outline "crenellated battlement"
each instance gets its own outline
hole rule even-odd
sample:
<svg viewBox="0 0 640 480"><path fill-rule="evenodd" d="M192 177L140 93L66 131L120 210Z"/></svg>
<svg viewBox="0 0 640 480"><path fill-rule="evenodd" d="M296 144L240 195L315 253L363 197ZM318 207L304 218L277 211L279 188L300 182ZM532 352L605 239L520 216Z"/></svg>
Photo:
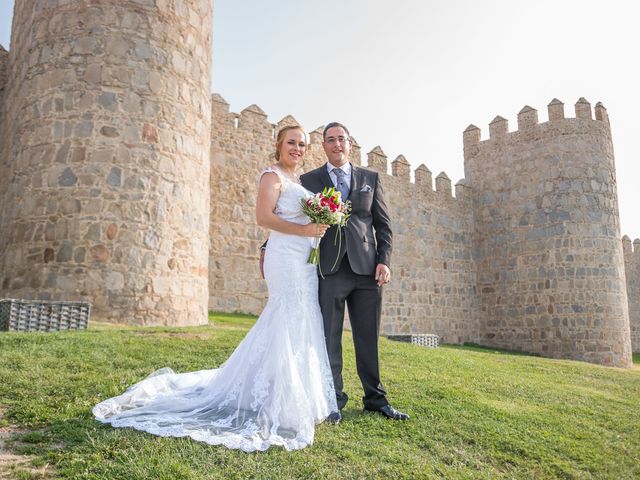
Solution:
<svg viewBox="0 0 640 480"><path fill-rule="evenodd" d="M640 239L636 238L632 243L631 239L626 235L622 236L623 251L625 256L630 255L636 255L640 256Z"/></svg>
<svg viewBox="0 0 640 480"><path fill-rule="evenodd" d="M394 237L394 267L398 280L387 289L383 315L385 320L381 328L384 333L438 332L442 340L452 343L477 340L476 278L472 250L473 214L473 190L464 179L456 183L454 198L452 182L444 171L435 178L425 165L420 165L412 174L409 159L400 154L391 161L381 146L375 146L364 154L357 140L352 138L351 161L355 166L366 162L366 167L379 173L390 215ZM217 93L212 98L211 188L210 309L259 313L263 307L266 293L263 283L257 282L257 253L267 233L253 221L257 187L256 176L261 169L272 163L276 132L286 125L301 125L294 116L289 115L273 123L259 106L253 105L238 113L230 112L228 103ZM327 160L322 146L324 125L308 132L308 146L303 168L307 172L324 164ZM224 199L219 198L214 192L225 191ZM229 272L243 272L243 275L229 275Z"/></svg>
<svg viewBox="0 0 640 480"><path fill-rule="evenodd" d="M480 129L472 124L463 133L466 178L454 184L444 171L435 176L424 163L411 172L409 160L402 154L391 160L379 144L366 153L366 168L380 173L394 232L394 267L400 281L388 289L382 331L386 333L437 332L447 342L471 341L507 348L514 348L556 357L581 359L612 365L628 366L630 348L623 332L630 312L620 306L625 287L618 269L600 269L601 262L619 265L624 261L619 239L612 237L618 222L610 131L606 109L599 102L593 111L589 102L582 98L575 104L575 118L566 118L563 103L555 98L548 105L548 121L541 124L537 110L527 104L517 114L517 130L510 132L507 118L496 116L489 125L489 139L482 140ZM250 271L256 268L255 257L265 233L252 222L257 172L272 161L275 133L286 125L301 125L291 114L273 123L257 104L234 114L221 96L213 94L211 191L232 190L223 203L212 196L211 230L218 235L212 235L210 272L211 308L259 312L265 296L248 277L245 287L230 283L228 271ZM595 298L611 312L603 325L592 325L594 335L610 336L611 342L594 344L591 337L577 341L582 334L563 325L585 324L598 316L592 304L583 304L586 297ZM308 133L309 142L304 168L306 172L325 163L321 126ZM640 246L624 240L624 256L630 281L640 276L632 273ZM361 147L354 138L350 160L356 165L362 164ZM608 291L599 291L594 285L608 285ZM592 245L597 243L602 253L595 254Z"/></svg>
<svg viewBox="0 0 640 480"><path fill-rule="evenodd" d="M395 160L391 162L392 171L392 175L395 177L402 178L406 180L410 180L410 165L404 155L399 155Z"/></svg>
<svg viewBox="0 0 640 480"><path fill-rule="evenodd" d="M560 134L581 133L590 128L599 133L610 135L608 115L606 109L601 102L597 103L593 113L590 103L583 96L575 103L575 118L565 117L564 104L559 100L555 98L548 104L547 109L548 121L540 123L538 115L538 110L526 104L519 112L517 116L517 130L509 131L508 120L501 116L496 116L489 125L489 138L483 140L481 136L481 130L473 124L469 125L463 133L463 143L465 151L465 159L474 156L479 148L485 148L495 143L503 143L516 142L530 138L534 135L537 137L547 135L551 136ZM595 119L592 117L595 111Z"/></svg>
<svg viewBox="0 0 640 480"><path fill-rule="evenodd" d="M433 187L432 173L424 164L420 164L415 171L415 182L416 186L423 190L432 191Z"/></svg>
<svg viewBox="0 0 640 480"><path fill-rule="evenodd" d="M258 256L267 232L254 222L259 171L273 162L276 131L284 126L300 124L291 114L274 123L257 104L235 113L221 95L210 92L211 2L181 0L190 16L175 16L170 2L106 2L21 0L15 4L11 52L0 49L0 296L62 300L89 300L98 319L126 323L186 325L207 322L206 309L259 313L264 307L267 285L260 279ZM410 161L402 154L389 158L380 145L364 151L354 138L349 161L379 172L393 229L393 281L385 289L381 329L382 334L436 333L443 343L471 342L544 355L626 367L631 365L631 347L640 352L640 240L620 239L614 159L609 120L605 106L579 98L569 119L561 100L551 99L544 122L534 106L526 105L517 113L516 129L510 132L508 119L498 115L490 122L485 140L479 127L471 124L463 133L465 178L454 185L446 172L435 174L423 163L412 172ZM307 171L325 163L321 126L310 132L303 168ZM173 42L175 35L190 41Z"/></svg>
<svg viewBox="0 0 640 480"><path fill-rule="evenodd" d="M435 189L431 173L423 164L413 171L414 180L412 181L411 165L404 155L400 154L391 163L382 148L378 145L366 154L367 162L366 168L376 171L391 180L399 191L404 191L408 188L415 188L417 193L427 196L437 195L441 200L471 202L472 188L462 178L452 190L451 181L444 171L435 178ZM212 101L212 131L218 135L231 136L249 133L255 140L255 144L266 145L262 150L268 150L269 141L272 143L278 131L285 126L301 124L291 114L274 123L269 121L267 113L255 104L245 108L239 113L230 112L228 103L219 93L213 93L211 97ZM322 145L323 125L308 133L309 143L309 161L305 162L304 170L307 171L325 162ZM357 141L352 136L352 148L350 159L355 165L362 165L361 148Z"/></svg>
<svg viewBox="0 0 640 480"><path fill-rule="evenodd" d="M489 123L489 138L483 141L479 127L471 124L463 133L465 177L475 191L474 214L474 249L478 272L478 288L482 306L481 343L512 348L563 358L572 358L619 366L630 366L629 315L626 299L628 290L623 273L626 257L636 257L629 238L620 243L615 171L610 129L606 108L599 102L595 108L595 119L590 102L581 97L575 104L575 118L566 118L562 101L554 99L548 104L548 121L541 123L536 109L526 104L517 114L517 129L510 132L508 121L499 115ZM588 337L583 334L577 325L587 325ZM608 342L596 342L594 338L609 338Z"/></svg>

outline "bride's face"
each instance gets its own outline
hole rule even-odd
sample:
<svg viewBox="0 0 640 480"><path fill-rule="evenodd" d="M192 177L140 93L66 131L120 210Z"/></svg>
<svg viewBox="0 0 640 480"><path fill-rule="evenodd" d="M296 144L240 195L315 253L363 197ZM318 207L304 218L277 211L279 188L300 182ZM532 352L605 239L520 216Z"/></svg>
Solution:
<svg viewBox="0 0 640 480"><path fill-rule="evenodd" d="M294 170L298 168L306 151L307 145L304 132L298 129L293 129L285 132L285 137L280 147L279 156L279 161L282 167L288 170Z"/></svg>

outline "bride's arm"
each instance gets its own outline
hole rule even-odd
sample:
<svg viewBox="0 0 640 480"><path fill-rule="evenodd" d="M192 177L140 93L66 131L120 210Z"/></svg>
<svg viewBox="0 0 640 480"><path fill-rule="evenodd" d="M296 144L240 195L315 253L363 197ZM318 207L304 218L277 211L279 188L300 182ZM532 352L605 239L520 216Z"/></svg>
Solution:
<svg viewBox="0 0 640 480"><path fill-rule="evenodd" d="M301 225L284 220L274 213L281 188L281 181L276 173L268 172L263 174L259 182L256 209L256 221L259 226L287 234L311 237L321 237L329 226L327 225L311 223L306 225Z"/></svg>

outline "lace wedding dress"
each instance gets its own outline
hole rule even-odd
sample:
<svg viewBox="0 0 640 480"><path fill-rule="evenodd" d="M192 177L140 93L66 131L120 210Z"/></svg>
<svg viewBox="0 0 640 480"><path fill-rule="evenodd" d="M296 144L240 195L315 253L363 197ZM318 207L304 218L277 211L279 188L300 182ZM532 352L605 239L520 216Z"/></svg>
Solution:
<svg viewBox="0 0 640 480"><path fill-rule="evenodd" d="M290 450L303 448L313 442L315 424L319 423L337 408L331 372L326 351L321 313L318 302L318 281L315 267L306 262L314 239L271 231L265 257L264 270L269 292L268 302L256 323L226 362L216 369L177 374L168 368L158 370L120 395L102 402L92 409L97 420L115 427L130 427L161 436L188 437L210 444L248 451L265 450L271 446L278 445ZM276 170L268 167L264 172L274 172L281 178L282 186L275 213L286 220L300 224L308 223L309 219L301 212L300 199L309 196L308 191Z"/></svg>

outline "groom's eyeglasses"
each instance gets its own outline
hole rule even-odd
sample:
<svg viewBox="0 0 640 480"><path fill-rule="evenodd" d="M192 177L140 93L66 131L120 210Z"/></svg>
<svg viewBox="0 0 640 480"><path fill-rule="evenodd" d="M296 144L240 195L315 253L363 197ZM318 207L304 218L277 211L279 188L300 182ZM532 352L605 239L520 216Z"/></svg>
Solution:
<svg viewBox="0 0 640 480"><path fill-rule="evenodd" d="M328 137L325 142L331 145L338 143L342 145L346 143L350 140L349 137L338 136L340 137Z"/></svg>

